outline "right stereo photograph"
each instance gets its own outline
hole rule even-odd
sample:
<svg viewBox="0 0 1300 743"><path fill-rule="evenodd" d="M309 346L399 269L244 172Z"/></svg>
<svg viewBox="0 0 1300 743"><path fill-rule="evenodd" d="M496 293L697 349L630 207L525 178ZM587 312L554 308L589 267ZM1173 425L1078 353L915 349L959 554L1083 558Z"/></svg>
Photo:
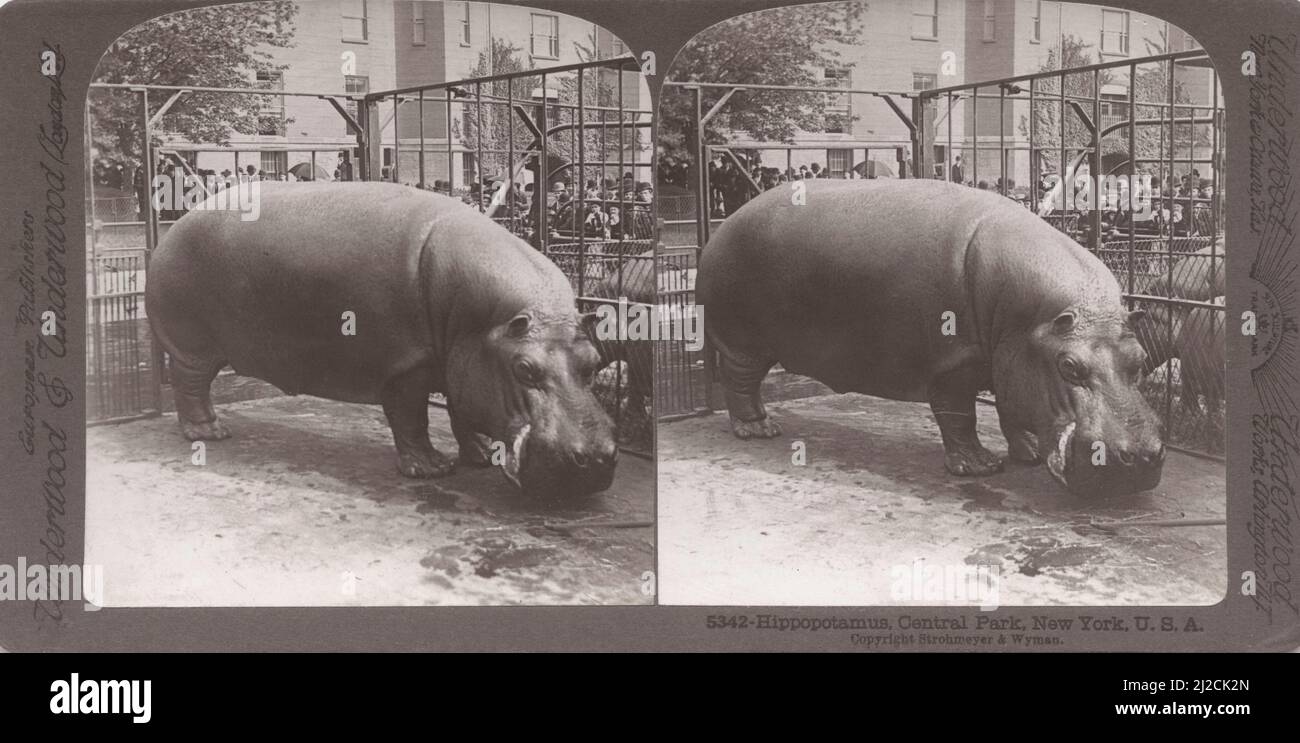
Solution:
<svg viewBox="0 0 1300 743"><path fill-rule="evenodd" d="M659 310L701 332L656 346L659 603L680 605L937 606L1160 606L1217 604L1226 592L1224 112L1218 74L1196 39L1161 18L1095 5L1027 0L879 0L790 6L733 17L695 35L667 70L657 113L658 297Z"/></svg>

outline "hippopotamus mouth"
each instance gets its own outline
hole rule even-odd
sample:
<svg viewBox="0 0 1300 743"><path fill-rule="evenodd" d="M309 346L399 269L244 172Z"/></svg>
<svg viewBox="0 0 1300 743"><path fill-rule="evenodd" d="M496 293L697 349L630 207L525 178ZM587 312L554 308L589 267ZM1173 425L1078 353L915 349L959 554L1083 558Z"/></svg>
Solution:
<svg viewBox="0 0 1300 743"><path fill-rule="evenodd" d="M547 445L532 435L532 425L526 423L515 427L508 443L503 470L507 478L527 497L545 501L571 500L588 496L607 490L613 481L617 456L616 446L604 452L590 454L579 451L564 451Z"/></svg>
<svg viewBox="0 0 1300 743"><path fill-rule="evenodd" d="M1055 434L1053 447L1045 458L1047 467L1053 478L1075 496L1092 499L1113 496L1126 496L1154 489L1161 480L1165 451L1163 443L1155 453L1133 456L1122 454L1106 465L1092 465L1093 443L1077 435L1078 424L1071 420Z"/></svg>

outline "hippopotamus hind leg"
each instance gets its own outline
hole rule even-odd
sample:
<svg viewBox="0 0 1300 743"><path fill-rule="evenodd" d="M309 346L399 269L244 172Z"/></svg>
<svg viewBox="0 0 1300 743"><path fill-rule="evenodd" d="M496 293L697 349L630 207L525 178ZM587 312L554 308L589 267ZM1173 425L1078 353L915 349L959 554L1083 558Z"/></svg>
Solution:
<svg viewBox="0 0 1300 743"><path fill-rule="evenodd" d="M983 447L977 435L975 405L979 386L972 369L963 367L939 376L930 385L930 404L940 430L945 451L945 468L954 475L987 475L1003 471L1003 459Z"/></svg>
<svg viewBox="0 0 1300 743"><path fill-rule="evenodd" d="M402 475L414 478L435 478L450 474L455 468L456 460L435 450L428 436L428 398L430 387L428 371L420 367L394 377L385 384L381 394L383 410L391 428L399 457L398 469Z"/></svg>
<svg viewBox="0 0 1300 743"><path fill-rule="evenodd" d="M775 362L736 352L733 348L720 351L720 369L725 398L734 435L740 439L763 438L772 438L781 435L781 427L767 415L760 393L761 383Z"/></svg>
<svg viewBox="0 0 1300 743"><path fill-rule="evenodd" d="M229 437L230 433L220 421L211 403L210 388L212 382L226 362L218 358L195 358L184 354L169 352L172 389L179 423L183 435L190 441L209 440L221 440Z"/></svg>

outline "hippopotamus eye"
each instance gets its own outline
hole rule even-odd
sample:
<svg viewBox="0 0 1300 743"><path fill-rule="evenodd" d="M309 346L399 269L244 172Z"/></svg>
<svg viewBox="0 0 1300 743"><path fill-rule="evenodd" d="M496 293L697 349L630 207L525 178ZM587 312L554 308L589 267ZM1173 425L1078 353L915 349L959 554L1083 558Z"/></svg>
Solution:
<svg viewBox="0 0 1300 743"><path fill-rule="evenodd" d="M534 364L526 359L521 358L516 361L514 365L514 372L517 379L522 383L532 386L537 386L541 380L541 372Z"/></svg>
<svg viewBox="0 0 1300 743"><path fill-rule="evenodd" d="M1082 384L1086 379L1088 375L1088 371L1085 365L1076 358L1067 354L1062 354L1058 360L1058 368L1062 377L1067 381L1073 384Z"/></svg>

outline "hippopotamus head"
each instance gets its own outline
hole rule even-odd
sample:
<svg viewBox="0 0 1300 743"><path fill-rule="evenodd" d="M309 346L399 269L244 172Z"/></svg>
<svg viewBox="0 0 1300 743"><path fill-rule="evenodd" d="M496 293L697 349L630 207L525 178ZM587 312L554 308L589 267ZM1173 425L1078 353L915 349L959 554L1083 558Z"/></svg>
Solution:
<svg viewBox="0 0 1300 743"><path fill-rule="evenodd" d="M506 476L527 495L546 499L586 495L606 489L612 481L617 453L612 422L592 392L592 383L600 358L590 336L594 315L579 316L576 312L548 314L523 311L459 351L457 367L448 377L448 397L454 417L462 417L504 451L488 452L505 458L499 462Z"/></svg>
<svg viewBox="0 0 1300 743"><path fill-rule="evenodd" d="M1151 489L1159 484L1165 452L1157 419L1137 388L1146 356L1133 330L1142 322L1143 312L1076 307L1067 309L1033 329L1028 338L1028 352L1022 355L1013 383L998 385L999 403L1028 413L1038 440L1039 453L1054 478L1076 496L1125 495Z"/></svg>

